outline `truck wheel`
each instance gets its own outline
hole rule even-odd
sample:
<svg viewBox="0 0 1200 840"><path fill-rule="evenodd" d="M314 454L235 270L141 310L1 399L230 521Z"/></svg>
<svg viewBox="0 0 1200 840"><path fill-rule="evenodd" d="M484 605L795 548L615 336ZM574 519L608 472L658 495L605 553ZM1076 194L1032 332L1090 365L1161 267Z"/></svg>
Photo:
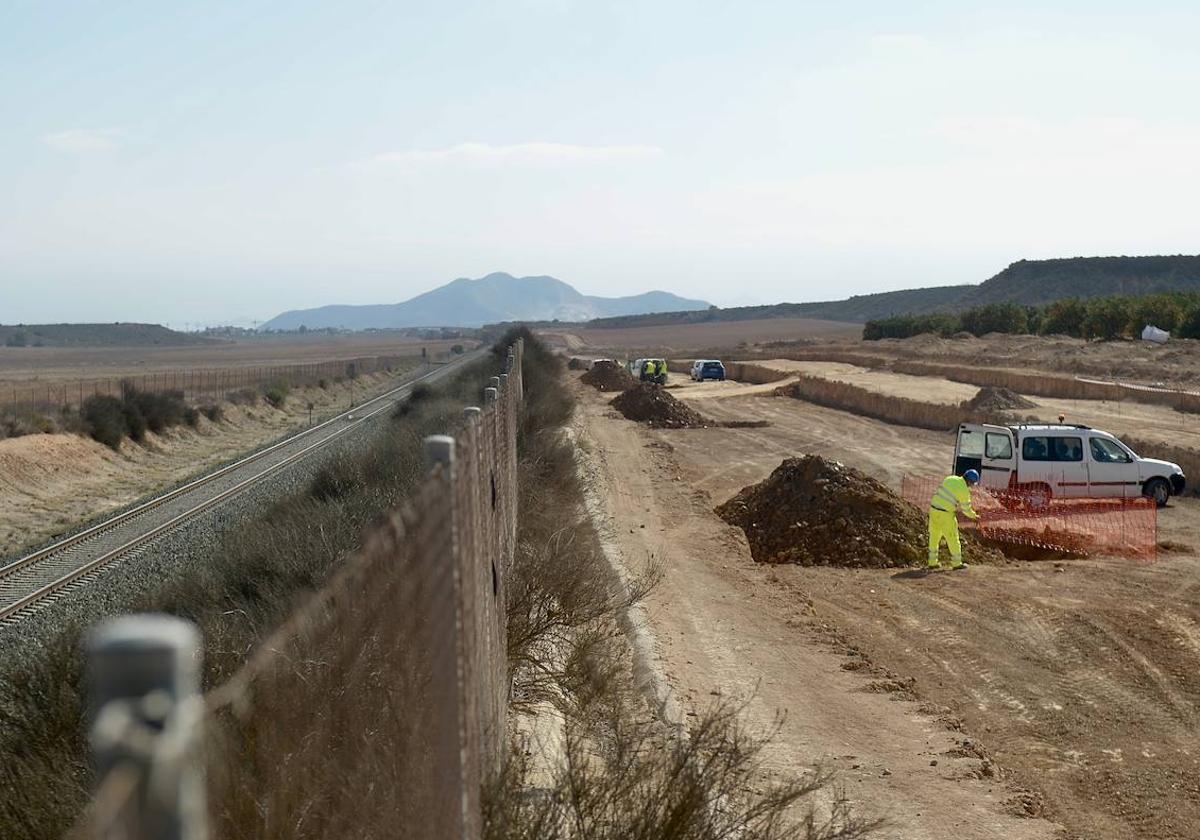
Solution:
<svg viewBox="0 0 1200 840"><path fill-rule="evenodd" d="M1166 506L1170 495L1170 487L1167 481L1161 478L1154 478L1147 481L1143 487L1143 495L1154 500L1157 507L1162 508Z"/></svg>

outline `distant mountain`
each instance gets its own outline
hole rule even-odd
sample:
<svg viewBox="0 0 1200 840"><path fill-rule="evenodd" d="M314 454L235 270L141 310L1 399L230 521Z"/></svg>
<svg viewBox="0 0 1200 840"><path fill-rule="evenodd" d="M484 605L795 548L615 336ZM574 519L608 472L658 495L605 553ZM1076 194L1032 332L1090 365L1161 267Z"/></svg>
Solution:
<svg viewBox="0 0 1200 840"><path fill-rule="evenodd" d="M591 324L598 327L638 326L791 317L802 317L836 321L858 322L898 315L961 311L981 304L1007 302L1034 305L1072 297L1085 298L1125 294L1132 295L1166 291L1200 291L1200 256L1181 255L1134 257L1081 257L1045 260L1020 260L981 284L921 288L856 296L845 300L680 312L667 312L641 316L600 319Z"/></svg>
<svg viewBox="0 0 1200 840"><path fill-rule="evenodd" d="M11 347L99 347L184 346L216 343L212 339L174 331L157 324L121 323L91 324L0 325L0 345Z"/></svg>
<svg viewBox="0 0 1200 840"><path fill-rule="evenodd" d="M493 273L477 280L461 278L401 303L377 305L335 305L285 312L264 324L260 329L293 330L303 326L310 329L329 327L352 329L447 326L452 327L475 327L505 321L583 321L600 317L630 315L651 312L696 310L710 307L706 301L686 299L667 292L653 291L630 297L604 297L583 295L567 283L548 276L517 278L505 273Z"/></svg>

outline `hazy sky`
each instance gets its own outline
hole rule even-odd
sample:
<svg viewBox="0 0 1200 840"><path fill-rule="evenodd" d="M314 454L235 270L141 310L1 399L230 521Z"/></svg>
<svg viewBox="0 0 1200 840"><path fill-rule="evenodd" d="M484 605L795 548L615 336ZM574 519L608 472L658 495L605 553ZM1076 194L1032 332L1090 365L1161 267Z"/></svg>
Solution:
<svg viewBox="0 0 1200 840"><path fill-rule="evenodd" d="M326 303L396 302L452 279L495 271L556 275L590 294L625 294L660 288L725 304L826 299L891 288L981 281L1015 259L1074 255L1200 252L1200 14L1195 3L1007 2L990 7L965 2L619 2L555 0L516 2L71 3L0 1L0 322L155 320L179 324L269 317L283 310Z"/></svg>

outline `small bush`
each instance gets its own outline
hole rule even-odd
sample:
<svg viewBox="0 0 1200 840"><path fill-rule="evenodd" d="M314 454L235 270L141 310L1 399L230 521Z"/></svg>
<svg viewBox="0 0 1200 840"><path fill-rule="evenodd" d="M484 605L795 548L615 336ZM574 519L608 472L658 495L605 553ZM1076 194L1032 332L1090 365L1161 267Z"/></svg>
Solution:
<svg viewBox="0 0 1200 840"><path fill-rule="evenodd" d="M286 381L279 381L269 385L264 391L264 399L273 407L279 409L283 407L290 392L290 387Z"/></svg>
<svg viewBox="0 0 1200 840"><path fill-rule="evenodd" d="M200 412L197 408L189 406L184 409L183 414L184 421L189 427L194 428L198 427L199 424Z"/></svg>
<svg viewBox="0 0 1200 840"><path fill-rule="evenodd" d="M96 440L114 449L118 448L122 439L127 437L137 442L144 441L147 430L158 434L169 428L186 423L193 426L198 422L198 413L184 403L182 392L175 391L151 393L139 391L125 383L122 399L104 395L96 395L85 400L80 411L80 430Z"/></svg>
<svg viewBox="0 0 1200 840"><path fill-rule="evenodd" d="M260 395L254 388L243 388L232 392L227 395L227 400L234 405L253 405L258 402Z"/></svg>
<svg viewBox="0 0 1200 840"><path fill-rule="evenodd" d="M130 389L126 392L125 402L141 416L144 428L156 434L160 434L166 429L183 424L186 420L185 413L186 405L181 391L143 392ZM135 424L131 423L131 429Z"/></svg>
<svg viewBox="0 0 1200 840"><path fill-rule="evenodd" d="M223 410L219 404L209 404L211 405L202 406L199 410L208 420L215 423L224 419Z"/></svg>
<svg viewBox="0 0 1200 840"><path fill-rule="evenodd" d="M435 393L432 387L426 383L418 383L411 390L408 398L398 404L393 416L398 419L406 417L424 403L428 401Z"/></svg>
<svg viewBox="0 0 1200 840"><path fill-rule="evenodd" d="M136 405L125 402L122 406L122 414L124 421L126 435L138 443L144 441L147 428L146 420Z"/></svg>
<svg viewBox="0 0 1200 840"><path fill-rule="evenodd" d="M120 399L106 395L96 395L86 399L83 404L81 414L87 434L99 442L114 449L118 448L121 442L130 432L126 421L123 403Z"/></svg>
<svg viewBox="0 0 1200 840"><path fill-rule="evenodd" d="M325 378L320 378L317 383L317 385L320 389L325 390L329 388L329 381Z"/></svg>

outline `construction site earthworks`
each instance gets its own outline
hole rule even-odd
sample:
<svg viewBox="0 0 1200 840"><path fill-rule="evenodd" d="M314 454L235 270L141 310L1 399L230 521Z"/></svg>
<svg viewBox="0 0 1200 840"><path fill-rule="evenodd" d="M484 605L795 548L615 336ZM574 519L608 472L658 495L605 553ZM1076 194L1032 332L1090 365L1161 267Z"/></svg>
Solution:
<svg viewBox="0 0 1200 840"><path fill-rule="evenodd" d="M968 571L924 571L930 491L955 468L959 423L976 422L1011 430L1020 453L1021 425L1092 441L1093 427L1124 443L1135 462L1176 464L1194 482L1200 453L1200 399L1189 391L1197 348L1190 341L1159 349L1126 342L1002 338L865 342L813 338L728 341L728 324L719 338L707 342L701 326L671 347L623 346L599 330L558 341L561 352L585 360L567 374L579 405L573 424L605 551L631 569L652 557L666 577L645 603L646 629L662 680L686 705L731 698L762 726L779 726L767 756L767 771L784 775L818 758L837 771L847 799L863 812L887 817L883 836L904 838L1196 838L1200 827L1200 501L1176 485L1164 507L1142 496L1149 482L1104 500L1054 481L1053 499L982 485L971 490L980 524L961 518ZM648 354L670 356L671 379L665 387L578 372L591 358L625 359ZM694 382L686 375L694 358L724 359L727 380Z"/></svg>

